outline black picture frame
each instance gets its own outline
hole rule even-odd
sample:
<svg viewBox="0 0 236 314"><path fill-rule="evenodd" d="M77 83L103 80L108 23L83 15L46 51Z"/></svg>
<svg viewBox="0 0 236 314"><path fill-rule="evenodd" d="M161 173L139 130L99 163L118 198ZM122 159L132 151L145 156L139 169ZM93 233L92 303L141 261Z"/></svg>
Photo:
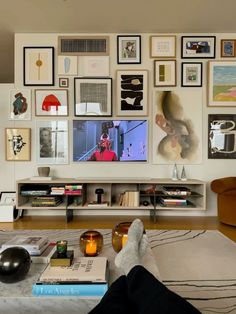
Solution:
<svg viewBox="0 0 236 314"><path fill-rule="evenodd" d="M181 65L181 86L184 87L202 87L202 69L203 65L202 62L182 62Z"/></svg>
<svg viewBox="0 0 236 314"><path fill-rule="evenodd" d="M117 38L117 63L120 64L141 64L141 35L118 35Z"/></svg>
<svg viewBox="0 0 236 314"><path fill-rule="evenodd" d="M181 58L184 59L214 59L215 57L216 43L216 36L181 36Z"/></svg>

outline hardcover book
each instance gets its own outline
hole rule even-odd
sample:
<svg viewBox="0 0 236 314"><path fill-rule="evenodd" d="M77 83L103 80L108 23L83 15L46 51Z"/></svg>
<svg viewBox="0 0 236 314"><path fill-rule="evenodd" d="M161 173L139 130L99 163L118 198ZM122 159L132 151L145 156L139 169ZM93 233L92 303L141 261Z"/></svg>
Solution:
<svg viewBox="0 0 236 314"><path fill-rule="evenodd" d="M16 236L2 244L2 248L6 248L14 246L21 246L25 248L27 248L31 250L38 250L47 243L48 243L48 238L44 236Z"/></svg>
<svg viewBox="0 0 236 314"><path fill-rule="evenodd" d="M51 257L56 250L56 244L54 243L49 243L49 244L43 252L39 255L31 256L31 259L32 263L36 263L38 264L43 263L48 264L50 261Z"/></svg>

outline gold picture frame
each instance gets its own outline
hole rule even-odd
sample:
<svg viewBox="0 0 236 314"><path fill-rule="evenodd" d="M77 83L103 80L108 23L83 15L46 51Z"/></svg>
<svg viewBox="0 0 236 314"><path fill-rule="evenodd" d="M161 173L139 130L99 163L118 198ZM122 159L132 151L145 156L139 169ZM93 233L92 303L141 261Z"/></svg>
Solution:
<svg viewBox="0 0 236 314"><path fill-rule="evenodd" d="M29 128L6 128L5 131L5 144L6 160L9 161L30 161L31 159L31 129Z"/></svg>

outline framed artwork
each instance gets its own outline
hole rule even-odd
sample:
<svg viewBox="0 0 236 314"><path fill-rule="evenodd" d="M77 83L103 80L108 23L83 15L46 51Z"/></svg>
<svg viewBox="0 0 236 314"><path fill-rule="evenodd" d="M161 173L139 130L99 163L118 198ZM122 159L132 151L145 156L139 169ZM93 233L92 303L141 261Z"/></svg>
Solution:
<svg viewBox="0 0 236 314"><path fill-rule="evenodd" d="M234 57L236 56L235 51L235 45L236 41L233 39L222 39L221 42L221 57Z"/></svg>
<svg viewBox="0 0 236 314"><path fill-rule="evenodd" d="M40 164L68 164L68 121L59 120L57 121L45 121L38 120L36 123L36 150L37 162Z"/></svg>
<svg viewBox="0 0 236 314"><path fill-rule="evenodd" d="M67 88L69 87L69 78L59 78L59 87L60 87L64 88L62 87Z"/></svg>
<svg viewBox="0 0 236 314"><path fill-rule="evenodd" d="M236 114L209 114L208 117L208 159L235 159L236 157Z"/></svg>
<svg viewBox="0 0 236 314"><path fill-rule="evenodd" d="M31 129L29 128L6 128L5 131L5 138L6 156L6 160L9 161L29 161L31 158Z"/></svg>
<svg viewBox="0 0 236 314"><path fill-rule="evenodd" d="M66 89L44 90L37 90L36 88L35 93L35 115L38 116L68 116L68 90Z"/></svg>
<svg viewBox="0 0 236 314"><path fill-rule="evenodd" d="M76 56L58 56L58 75L69 75L67 76L75 75L73 76L77 75L78 69L78 57Z"/></svg>
<svg viewBox="0 0 236 314"><path fill-rule="evenodd" d="M175 58L176 56L176 36L170 36L161 35L157 36L151 36L150 39L150 57L153 58L163 58L167 57L168 58Z"/></svg>
<svg viewBox="0 0 236 314"><path fill-rule="evenodd" d="M195 63L190 62L184 63L186 62L182 62L181 82L181 86L184 87L201 87L202 85L202 63L200 62Z"/></svg>
<svg viewBox="0 0 236 314"><path fill-rule="evenodd" d="M148 70L118 70L117 73L117 116L146 116L148 113Z"/></svg>
<svg viewBox="0 0 236 314"><path fill-rule="evenodd" d="M54 86L54 47L24 47L23 70L23 78L24 86Z"/></svg>
<svg viewBox="0 0 236 314"><path fill-rule="evenodd" d="M155 91L154 97L153 116L153 164L198 164L202 162L202 89L184 90L177 89L175 90Z"/></svg>
<svg viewBox="0 0 236 314"><path fill-rule="evenodd" d="M182 36L181 39L181 58L215 58L215 47L216 37L214 36Z"/></svg>
<svg viewBox="0 0 236 314"><path fill-rule="evenodd" d="M10 99L9 104L9 120L31 120L31 90L27 89L13 89L15 90L10 90L10 94L9 95Z"/></svg>
<svg viewBox="0 0 236 314"><path fill-rule="evenodd" d="M74 77L74 104L75 116L112 116L112 78L105 78L101 77L99 78L90 78Z"/></svg>
<svg viewBox="0 0 236 314"><path fill-rule="evenodd" d="M228 61L209 61L208 78L208 106L216 106L231 107L236 106L236 61L232 61L226 60Z"/></svg>
<svg viewBox="0 0 236 314"><path fill-rule="evenodd" d="M16 203L16 192L12 192L4 191L0 193L0 204L2 204L15 205Z"/></svg>
<svg viewBox="0 0 236 314"><path fill-rule="evenodd" d="M109 76L110 74L110 60L109 56L79 56L78 71L79 75L82 76L98 77L102 77Z"/></svg>
<svg viewBox="0 0 236 314"><path fill-rule="evenodd" d="M141 36L139 35L128 35L126 36L121 35L117 36L117 63L120 64L140 64L141 62Z"/></svg>
<svg viewBox="0 0 236 314"><path fill-rule="evenodd" d="M155 60L154 63L154 85L155 87L172 86L176 86L176 60Z"/></svg>

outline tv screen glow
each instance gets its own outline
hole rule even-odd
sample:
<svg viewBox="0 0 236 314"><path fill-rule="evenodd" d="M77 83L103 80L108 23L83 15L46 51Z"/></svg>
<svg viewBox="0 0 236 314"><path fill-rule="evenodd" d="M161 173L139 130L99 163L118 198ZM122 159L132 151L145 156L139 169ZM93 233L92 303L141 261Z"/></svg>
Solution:
<svg viewBox="0 0 236 314"><path fill-rule="evenodd" d="M73 120L73 162L84 162L86 161L91 162L98 161L102 162L117 161L123 162L142 161L147 161L147 137L148 125L147 120Z"/></svg>

